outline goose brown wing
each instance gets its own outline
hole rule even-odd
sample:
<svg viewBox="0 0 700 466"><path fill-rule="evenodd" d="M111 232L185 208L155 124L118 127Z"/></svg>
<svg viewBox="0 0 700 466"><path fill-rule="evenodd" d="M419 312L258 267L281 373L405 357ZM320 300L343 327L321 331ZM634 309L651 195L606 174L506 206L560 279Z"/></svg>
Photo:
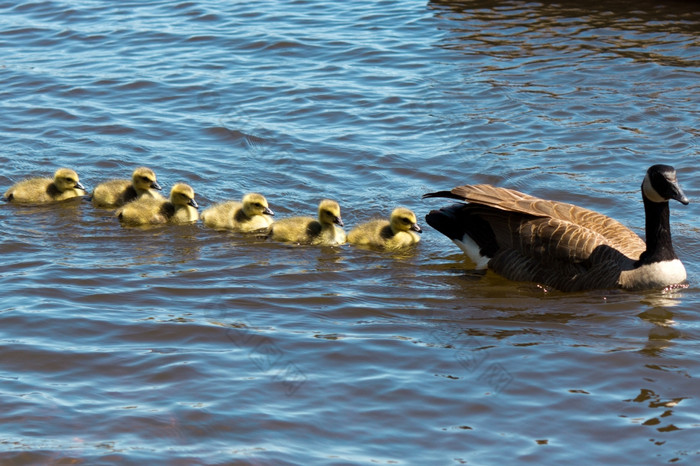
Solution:
<svg viewBox="0 0 700 466"><path fill-rule="evenodd" d="M615 249L631 259L637 260L646 247L644 241L635 233L617 221L597 212L570 204L540 199L511 189L494 187L490 185L466 185L457 187L449 192L444 192L438 197L449 197L511 213L503 218L508 220L508 231L512 233L516 230L520 233L513 238L519 237L530 243L532 248L547 251L557 257L569 256L584 261L597 246L602 245ZM497 222L498 213L492 212L489 216L490 222ZM501 229L492 223L493 232L497 232Z"/></svg>
<svg viewBox="0 0 700 466"><path fill-rule="evenodd" d="M515 281L534 281L565 291L615 287L618 282L621 271L632 267L633 261L609 243L604 236L592 230L568 221L545 216L538 216L516 212L505 211L477 204L469 204L464 207L472 218L477 217L488 224L495 240L498 245L489 263L489 267L500 275Z"/></svg>

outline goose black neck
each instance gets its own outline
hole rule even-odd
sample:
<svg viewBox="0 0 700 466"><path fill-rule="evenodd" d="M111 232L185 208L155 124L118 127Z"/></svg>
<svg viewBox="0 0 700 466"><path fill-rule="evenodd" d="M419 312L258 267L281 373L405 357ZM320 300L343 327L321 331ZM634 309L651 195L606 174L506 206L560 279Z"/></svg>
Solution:
<svg viewBox="0 0 700 466"><path fill-rule="evenodd" d="M673 249L670 225L670 211L668 202L653 202L643 195L644 206L645 210L646 250L641 256L639 260L639 265L669 260L678 259Z"/></svg>

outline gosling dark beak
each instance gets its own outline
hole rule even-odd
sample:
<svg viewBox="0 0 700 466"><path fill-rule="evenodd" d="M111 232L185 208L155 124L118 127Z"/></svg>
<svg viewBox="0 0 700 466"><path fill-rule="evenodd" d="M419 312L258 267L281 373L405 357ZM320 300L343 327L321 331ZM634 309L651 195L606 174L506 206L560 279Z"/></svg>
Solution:
<svg viewBox="0 0 700 466"><path fill-rule="evenodd" d="M78 181L77 183L76 181L75 187L76 189L80 189L85 191L87 192L86 188Z"/></svg>
<svg viewBox="0 0 700 466"><path fill-rule="evenodd" d="M418 233L422 233L422 231L421 227L417 224L413 223L415 224L412 224L410 229Z"/></svg>
<svg viewBox="0 0 700 466"><path fill-rule="evenodd" d="M334 223L342 227L344 227L344 223L342 221L341 216L340 218L339 216L334 218Z"/></svg>
<svg viewBox="0 0 700 466"><path fill-rule="evenodd" d="M149 186L153 189L160 190L162 190L162 188L158 183L157 181L153 181L153 183Z"/></svg>
<svg viewBox="0 0 700 466"><path fill-rule="evenodd" d="M266 207L265 207L263 211L263 215L264 214L268 215L273 216L275 215L273 211L270 209Z"/></svg>
<svg viewBox="0 0 700 466"><path fill-rule="evenodd" d="M188 205L193 206L191 207L197 208L199 207L197 203L194 199L190 199L188 203Z"/></svg>

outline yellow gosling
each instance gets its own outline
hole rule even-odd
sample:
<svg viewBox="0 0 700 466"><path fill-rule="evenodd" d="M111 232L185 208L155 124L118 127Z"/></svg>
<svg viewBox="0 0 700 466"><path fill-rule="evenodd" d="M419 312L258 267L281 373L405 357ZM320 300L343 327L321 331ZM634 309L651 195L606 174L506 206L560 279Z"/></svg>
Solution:
<svg viewBox="0 0 700 466"><path fill-rule="evenodd" d="M177 183L172 188L169 200L149 198L142 197L125 205L117 210L116 214L122 224L130 226L167 224L165 223L178 224L193 223L197 221L199 216L197 210L198 206L194 198L195 194L193 189L185 183Z"/></svg>
<svg viewBox="0 0 700 466"><path fill-rule="evenodd" d="M134 170L131 181L124 179L120 179L110 180L100 184L94 189L92 200L94 206L104 208L114 208L122 206L127 203L139 198L151 198L163 200L163 196L159 192L162 188L158 183L154 172L150 169L146 167L139 167Z"/></svg>
<svg viewBox="0 0 700 466"><path fill-rule="evenodd" d="M330 246L344 244L346 240L346 234L342 228L343 224L340 213L340 208L337 202L330 200L323 200L318 206L318 220L308 217L293 217L274 222L270 227L269 236L274 240L302 244L306 244Z"/></svg>
<svg viewBox="0 0 700 466"><path fill-rule="evenodd" d="M418 243L421 240L419 235L422 231L413 212L407 208L399 207L391 213L390 220L376 219L360 225L352 230L348 236L348 242L356 245L373 247L387 249L398 249Z"/></svg>
<svg viewBox="0 0 700 466"><path fill-rule="evenodd" d="M19 203L44 203L63 200L86 195L87 193L84 187L80 182L77 174L74 170L66 168L60 168L55 173L53 179L49 178L32 178L17 183L10 188L4 193L4 197L7 201Z"/></svg>
<svg viewBox="0 0 700 466"><path fill-rule="evenodd" d="M228 229L241 232L251 232L268 228L272 223L273 211L269 209L267 200L263 195L255 193L249 193L243 197L242 202L232 201L224 202L210 207L203 212L201 216L204 225L211 228L220 229Z"/></svg>

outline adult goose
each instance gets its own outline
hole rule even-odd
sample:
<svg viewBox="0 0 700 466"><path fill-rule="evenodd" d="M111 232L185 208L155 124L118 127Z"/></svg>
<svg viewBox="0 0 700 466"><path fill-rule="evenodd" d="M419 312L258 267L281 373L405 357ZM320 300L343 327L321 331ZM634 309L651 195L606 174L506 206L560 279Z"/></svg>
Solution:
<svg viewBox="0 0 700 466"><path fill-rule="evenodd" d="M461 186L451 190L425 194L424 198L440 197L462 200L468 202L431 211L426 217L427 223L448 237L474 261L479 269L488 268L511 280L536 282L562 291L572 291L613 288L634 289L655 289L680 284L686 280L686 270L673 250L669 220L669 200L674 199L687 206L689 202L678 183L675 169L667 165L654 165L649 168L641 186L646 222L646 243L632 231L618 222L602 214L574 205L536 198L514 190L485 185Z"/></svg>

